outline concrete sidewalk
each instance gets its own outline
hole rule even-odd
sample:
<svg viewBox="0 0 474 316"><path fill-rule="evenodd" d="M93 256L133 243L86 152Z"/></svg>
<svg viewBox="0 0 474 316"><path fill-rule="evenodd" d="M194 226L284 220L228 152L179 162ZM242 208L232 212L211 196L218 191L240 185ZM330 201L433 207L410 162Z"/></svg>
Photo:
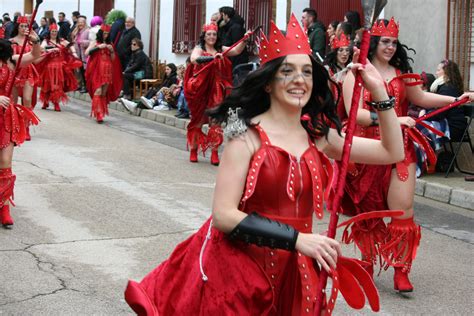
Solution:
<svg viewBox="0 0 474 316"><path fill-rule="evenodd" d="M464 180L465 175L458 172L454 172L449 174L448 178L445 178L443 174L438 173L424 176L416 181L416 185L415 194L444 203L460 207L474 211L474 182L468 182ZM176 110L166 111L159 111L138 109L133 115L185 130L189 121L184 119L175 118ZM88 94L82 94L78 92L69 93L69 97L86 102L90 104L90 98ZM109 103L109 108L118 111L128 113L128 112L119 101Z"/></svg>

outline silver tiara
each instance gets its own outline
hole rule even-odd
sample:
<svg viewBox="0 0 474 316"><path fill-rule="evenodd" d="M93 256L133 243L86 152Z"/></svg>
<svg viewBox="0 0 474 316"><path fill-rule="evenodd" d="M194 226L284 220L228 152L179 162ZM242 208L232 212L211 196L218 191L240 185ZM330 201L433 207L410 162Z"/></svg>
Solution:
<svg viewBox="0 0 474 316"><path fill-rule="evenodd" d="M234 109L230 108L228 110L228 117L224 128L223 131L224 134L227 139L231 139L239 136L243 134L247 131L247 126L244 120L240 118L239 119L238 113L241 109L242 108L238 107Z"/></svg>

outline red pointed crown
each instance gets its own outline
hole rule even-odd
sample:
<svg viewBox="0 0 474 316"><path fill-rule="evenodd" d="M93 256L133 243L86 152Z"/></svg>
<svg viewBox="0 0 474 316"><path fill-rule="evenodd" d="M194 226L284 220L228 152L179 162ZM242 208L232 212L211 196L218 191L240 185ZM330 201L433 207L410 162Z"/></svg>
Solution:
<svg viewBox="0 0 474 316"><path fill-rule="evenodd" d="M380 36L393 37L398 38L399 30L399 26L397 22L396 23L393 17L392 17L389 22L387 26L385 26L384 20L380 20L375 22L371 30L371 36Z"/></svg>
<svg viewBox="0 0 474 316"><path fill-rule="evenodd" d="M215 31L217 32L218 30L218 25L212 22L208 24L204 24L202 28L203 32L206 32L210 30Z"/></svg>
<svg viewBox="0 0 474 316"><path fill-rule="evenodd" d="M49 25L49 29L50 31L55 30L56 30L57 32L58 28L57 24L53 24L55 23Z"/></svg>
<svg viewBox="0 0 474 316"><path fill-rule="evenodd" d="M105 23L101 25L100 29L104 32L110 33L111 29L111 26L107 24L105 24Z"/></svg>
<svg viewBox="0 0 474 316"><path fill-rule="evenodd" d="M284 36L272 20L270 23L270 32L269 36L270 40L262 33L260 39L259 56L262 65L265 63L274 59L292 54L304 54L311 55L312 52L309 43L308 38L298 22L294 14L292 14L289 21L287 28L286 36Z"/></svg>
<svg viewBox="0 0 474 316"><path fill-rule="evenodd" d="M19 16L17 19L17 24L28 24L28 18L25 16Z"/></svg>
<svg viewBox="0 0 474 316"><path fill-rule="evenodd" d="M338 40L337 36L336 38L335 36L331 44L331 48L333 49L337 49L341 47L349 47L350 45L350 40L343 32Z"/></svg>

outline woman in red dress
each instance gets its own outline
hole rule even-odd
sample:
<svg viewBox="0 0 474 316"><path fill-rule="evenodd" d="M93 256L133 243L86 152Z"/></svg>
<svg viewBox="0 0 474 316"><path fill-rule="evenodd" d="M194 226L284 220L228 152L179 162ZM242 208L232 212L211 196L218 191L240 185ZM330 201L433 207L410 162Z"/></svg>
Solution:
<svg viewBox="0 0 474 316"><path fill-rule="evenodd" d="M195 47L191 55L191 63L186 70L184 81L184 89L185 95L191 114L191 119L187 129L187 142L190 149L190 162L198 162L198 149L204 153L209 147L211 150L211 162L214 166L219 164L218 151L218 147L222 144L223 140L222 131L221 127L209 121L205 113L206 109L211 109L221 102L232 87L232 62L227 57L239 55L245 47L245 41L234 47L226 56L221 55L228 47L221 45L220 40L217 35L218 28L216 24L203 25L203 31L201 35L199 44ZM209 129L207 135L202 132L202 126L209 122ZM211 62L214 64L208 66L207 62ZM205 70L197 74L205 66Z"/></svg>
<svg viewBox="0 0 474 316"><path fill-rule="evenodd" d="M86 70L86 79L87 89L92 100L91 116L95 117L98 123L102 123L105 115L108 115L108 106L109 102L116 100L119 95L122 85L122 76L120 62L109 39L110 25L103 24L97 34L96 41L90 44L85 53L89 58Z"/></svg>
<svg viewBox="0 0 474 316"><path fill-rule="evenodd" d="M382 269L394 266L394 289L401 292L410 292L414 289L408 277L421 237L420 226L414 222L413 204L414 200L416 158L413 141L418 142L425 150L429 150L429 145L415 128L415 120L407 115L408 101L427 108L444 106L455 101L455 98L423 92L420 87L422 83L418 75L412 74L406 47L400 44L398 37L398 26L392 17L391 21L381 20L372 28L369 59L385 80L388 94L394 98L398 121L404 133L405 157L399 163L377 166L362 164L352 165L348 175L342 206L343 212L349 215L353 215L378 210L405 210L405 215L394 219L387 226L380 218L357 223L346 237L345 242L354 242L361 251L364 259L372 264L368 269L373 274L373 266L379 258ZM365 90L357 118L356 136L374 139L380 139L379 115L372 110L368 104L374 98L370 91ZM354 76L349 72L343 86L344 101L347 111L349 111L354 83Z"/></svg>
<svg viewBox="0 0 474 316"><path fill-rule="evenodd" d="M13 220L10 214L10 203L13 197L14 184L16 177L11 171L12 164L13 150L15 145L20 145L27 139L27 127L30 123L34 124L38 124L38 120L32 111L27 107L14 103L11 95L5 95L10 87L7 85L13 83L15 64L19 56L13 52L12 44L8 41L0 39L0 222L5 227L13 226ZM25 69L41 54L40 39L33 31L29 34L25 33L32 44L30 52L24 54L22 58L21 65Z"/></svg>
<svg viewBox="0 0 474 316"><path fill-rule="evenodd" d="M61 111L59 103L61 100L64 104L68 99L66 93L67 92L76 90L78 85L74 73L74 69L78 68L82 65L81 61L77 59L77 55L73 46L66 40L58 37L58 26L52 23L49 27L49 35L43 40L42 47L46 54L42 63L38 63L37 68L41 71L40 84L41 88L40 99L43 103L42 109L47 109L49 106L49 101L53 103L55 111Z"/></svg>
<svg viewBox="0 0 474 316"><path fill-rule="evenodd" d="M262 67L248 75L242 85L234 89L221 105L209 114L217 123L227 122L224 133L232 137L226 145L218 172L214 196L212 218L203 225L199 231L177 247L169 258L138 283L130 281L125 294L126 302L140 315L311 315L314 311L319 265L328 271L335 268L341 251L339 244L334 240L312 232L313 214L321 219L323 211L323 197L332 180L331 164L326 155L337 159L341 157L344 139L336 129L329 128L327 121L340 127L332 95L327 83L329 79L326 70L313 59L306 35L293 14L285 37L272 22L270 40L262 39L260 54ZM379 113L384 137L381 141L355 138L351 155L354 161L376 163L391 163L403 157L402 139L394 110ZM358 65L367 87L374 95L374 101L388 100L380 74L370 64L363 69Z"/></svg>

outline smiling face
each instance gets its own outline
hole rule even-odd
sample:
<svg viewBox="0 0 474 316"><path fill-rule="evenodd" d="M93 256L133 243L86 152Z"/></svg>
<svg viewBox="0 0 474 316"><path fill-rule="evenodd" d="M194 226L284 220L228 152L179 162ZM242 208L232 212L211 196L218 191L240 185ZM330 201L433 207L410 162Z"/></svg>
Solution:
<svg viewBox="0 0 474 316"><path fill-rule="evenodd" d="M329 25L327 29L327 33L330 38L332 36L335 35L335 31L336 31L333 26L334 25L330 24Z"/></svg>
<svg viewBox="0 0 474 316"><path fill-rule="evenodd" d="M57 39L58 31L59 30L50 30L50 38L54 40Z"/></svg>
<svg viewBox="0 0 474 316"><path fill-rule="evenodd" d="M395 53L397 49L398 38L394 37L388 37L382 36L378 44L376 54L376 58L382 61L383 61L387 62L391 60Z"/></svg>
<svg viewBox="0 0 474 316"><path fill-rule="evenodd" d="M206 32L204 38L206 44L210 46L214 46L217 40L217 32L212 30L210 30Z"/></svg>
<svg viewBox="0 0 474 316"><path fill-rule="evenodd" d="M21 35L25 35L25 34L28 29L28 24L26 23L21 23L20 25L19 23L18 29L18 33Z"/></svg>
<svg viewBox="0 0 474 316"><path fill-rule="evenodd" d="M295 55L288 55L278 70L269 87L272 104L276 103L282 106L291 107L297 109L301 109L306 105L310 98L313 86L313 68L311 60L308 55L300 54Z"/></svg>

